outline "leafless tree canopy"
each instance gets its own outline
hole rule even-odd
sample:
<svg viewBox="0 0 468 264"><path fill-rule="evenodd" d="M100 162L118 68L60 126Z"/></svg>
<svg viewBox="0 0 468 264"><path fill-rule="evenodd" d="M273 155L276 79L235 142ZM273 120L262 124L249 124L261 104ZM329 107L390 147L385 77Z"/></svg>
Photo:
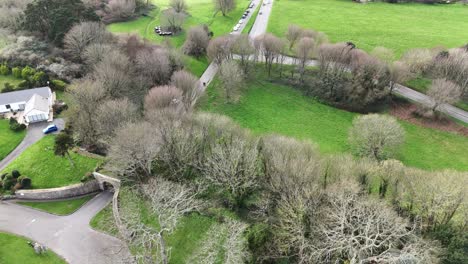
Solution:
<svg viewBox="0 0 468 264"><path fill-rule="evenodd" d="M289 42L289 49L291 50L295 45L297 41L298 41L302 34L302 28L299 27L299 26L292 24L291 23L288 27L286 34L286 37Z"/></svg>
<svg viewBox="0 0 468 264"><path fill-rule="evenodd" d="M361 156L373 158L377 160L382 160L393 156L404 141L404 131L394 118L388 116L373 114L366 115L357 117L353 122L353 126L350 131L349 138L350 145L357 154Z"/></svg>
<svg viewBox="0 0 468 264"><path fill-rule="evenodd" d="M144 107L146 114L151 114L155 110L166 108L170 108L179 109L184 106L182 105L183 101L183 92L175 86L164 85L166 86L160 86L152 88L145 97Z"/></svg>
<svg viewBox="0 0 468 264"><path fill-rule="evenodd" d="M452 104L457 102L461 99L462 92L459 86L452 82L444 79L437 79L433 81L433 82L428 92L428 96L432 97L433 102L432 111L436 111L441 105L446 104Z"/></svg>
<svg viewBox="0 0 468 264"><path fill-rule="evenodd" d="M231 11L235 9L236 5L236 1L234 0L214 0L215 10L217 12L222 12L222 15L225 16Z"/></svg>
<svg viewBox="0 0 468 264"><path fill-rule="evenodd" d="M172 71L170 61L166 50L161 48L155 48L151 49L145 49L138 52L136 58L136 62L138 71L142 74L151 79L154 85L159 85L166 84L170 79Z"/></svg>
<svg viewBox="0 0 468 264"><path fill-rule="evenodd" d="M468 94L468 52L461 48L449 50L445 55L443 53L435 57L433 61L433 68L432 66L433 75L437 78L444 78L458 85L462 91L462 97L466 98Z"/></svg>
<svg viewBox="0 0 468 264"><path fill-rule="evenodd" d="M250 58L254 55L255 51L255 50L252 44L252 42L248 34L235 35L231 48L232 53L239 58L240 65L243 70L246 75L253 64Z"/></svg>
<svg viewBox="0 0 468 264"><path fill-rule="evenodd" d="M188 8L187 3L186 4L185 0L170 0L170 6L178 13L186 13Z"/></svg>
<svg viewBox="0 0 468 264"><path fill-rule="evenodd" d="M258 54L263 57L268 74L271 75L271 69L274 62L279 57L282 50L285 45L283 40L269 33L267 33L257 37L254 41L254 45L257 53Z"/></svg>
<svg viewBox="0 0 468 264"><path fill-rule="evenodd" d="M82 59L88 68L92 69L97 64L102 61L105 57L109 56L115 48L115 46L113 45L97 43L95 43L87 46L81 56Z"/></svg>
<svg viewBox="0 0 468 264"><path fill-rule="evenodd" d="M183 12L177 12L174 8L171 8L164 10L161 15L161 22L162 26L175 33L179 32L182 28L182 26L186 19L187 15Z"/></svg>
<svg viewBox="0 0 468 264"><path fill-rule="evenodd" d="M198 26L194 27L191 27L188 32L186 41L185 42L183 47L184 51L186 54L198 57L204 55L206 52L209 42L209 37L208 33L204 27L202 26Z"/></svg>
<svg viewBox="0 0 468 264"><path fill-rule="evenodd" d="M127 19L131 17L135 14L136 6L136 0L110 0L106 6L105 10L106 14L103 19L107 22L110 23L108 22L123 20Z"/></svg>
<svg viewBox="0 0 468 264"><path fill-rule="evenodd" d="M171 78L171 84L181 90L183 95L183 99L182 100L186 110L189 111L193 108L196 101L199 97L201 92L200 91L200 84L198 78L192 74L184 70L174 72Z"/></svg>
<svg viewBox="0 0 468 264"><path fill-rule="evenodd" d="M83 22L76 25L65 35L64 44L65 50L72 59L77 60L82 59L83 53L86 47L91 44L101 44L112 43L114 39L113 35L109 32L108 32L103 24L96 22Z"/></svg>
<svg viewBox="0 0 468 264"><path fill-rule="evenodd" d="M408 65L411 72L415 74L419 74L428 71L429 67L430 67L433 56L434 55L432 51L428 49L412 49L407 52L402 56L401 61Z"/></svg>
<svg viewBox="0 0 468 264"><path fill-rule="evenodd" d="M219 77L226 97L226 101L230 102L234 102L238 100L240 93L241 88L243 87L244 81L244 75L242 70L239 66L236 61L232 60L228 60L222 62L219 69Z"/></svg>
<svg viewBox="0 0 468 264"><path fill-rule="evenodd" d="M207 50L207 54L210 60L218 64L221 64L224 60L231 59L232 52L232 47L233 43L232 39L228 36L221 36L210 41Z"/></svg>
<svg viewBox="0 0 468 264"><path fill-rule="evenodd" d="M304 37L299 40L295 49L295 53L298 60L299 68L299 72L301 80L303 80L305 70L308 60L310 60L315 53L315 44L313 39L308 37Z"/></svg>

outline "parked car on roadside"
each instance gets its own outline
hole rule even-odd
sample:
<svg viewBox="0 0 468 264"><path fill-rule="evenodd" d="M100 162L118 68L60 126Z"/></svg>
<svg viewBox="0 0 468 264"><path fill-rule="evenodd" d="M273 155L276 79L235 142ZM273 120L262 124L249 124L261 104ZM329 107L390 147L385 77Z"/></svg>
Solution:
<svg viewBox="0 0 468 264"><path fill-rule="evenodd" d="M54 124L52 124L48 126L44 129L43 128L43 133L46 134L47 134L58 131L58 127Z"/></svg>

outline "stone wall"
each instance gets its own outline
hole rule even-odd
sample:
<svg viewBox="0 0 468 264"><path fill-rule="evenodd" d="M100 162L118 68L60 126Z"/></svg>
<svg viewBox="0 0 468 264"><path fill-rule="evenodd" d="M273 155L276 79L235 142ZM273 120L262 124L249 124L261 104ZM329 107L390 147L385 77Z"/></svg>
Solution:
<svg viewBox="0 0 468 264"><path fill-rule="evenodd" d="M19 190L15 192L15 194L17 199L34 200L43 200L58 199L69 198L83 195L100 191L100 186L98 180L93 180L86 182L67 186L58 188L45 189L25 190Z"/></svg>

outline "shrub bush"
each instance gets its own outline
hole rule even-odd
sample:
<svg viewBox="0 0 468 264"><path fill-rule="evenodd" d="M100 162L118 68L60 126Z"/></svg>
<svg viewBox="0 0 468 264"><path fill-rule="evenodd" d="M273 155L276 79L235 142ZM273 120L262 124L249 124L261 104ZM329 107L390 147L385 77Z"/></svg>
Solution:
<svg viewBox="0 0 468 264"><path fill-rule="evenodd" d="M3 93L14 91L14 86L12 85L8 82L7 81L4 85L4 88L0 91Z"/></svg>
<svg viewBox="0 0 468 264"><path fill-rule="evenodd" d="M62 91L64 91L66 87L67 83L64 82L64 81L56 79L52 79L54 80L51 80L50 85L53 90Z"/></svg>
<svg viewBox="0 0 468 264"><path fill-rule="evenodd" d="M21 186L22 189L30 189L32 185L32 180L28 177L24 176L20 176L17 181L18 181L18 182Z"/></svg>
<svg viewBox="0 0 468 264"><path fill-rule="evenodd" d="M32 76L36 73L36 70L28 66L26 66L26 67L22 69L21 74L21 78L26 79L27 79Z"/></svg>
<svg viewBox="0 0 468 264"><path fill-rule="evenodd" d="M0 66L0 74L3 75L8 75L10 74L10 70L8 66L4 64Z"/></svg>
<svg viewBox="0 0 468 264"><path fill-rule="evenodd" d="M2 182L2 186L4 190L11 190L12 188L16 183L16 179L15 179L9 174L7 174L3 180Z"/></svg>
<svg viewBox="0 0 468 264"><path fill-rule="evenodd" d="M40 72L36 72L32 77L32 82L37 86L42 86L46 85L48 80L48 76L42 71L38 71Z"/></svg>
<svg viewBox="0 0 468 264"><path fill-rule="evenodd" d="M29 81L28 80L25 80L21 81L17 86L19 90L20 88L20 90L29 88L31 86Z"/></svg>
<svg viewBox="0 0 468 264"><path fill-rule="evenodd" d="M19 79L20 78L21 78L22 69L19 67L15 67L12 69L12 73L14 77Z"/></svg>
<svg viewBox="0 0 468 264"><path fill-rule="evenodd" d="M12 118L10 118L9 124L9 128L14 131L17 132L24 130L27 127L23 124L19 124L16 119Z"/></svg>
<svg viewBox="0 0 468 264"><path fill-rule="evenodd" d="M21 175L19 171L17 170L13 170L12 173L11 173L14 178L19 178Z"/></svg>

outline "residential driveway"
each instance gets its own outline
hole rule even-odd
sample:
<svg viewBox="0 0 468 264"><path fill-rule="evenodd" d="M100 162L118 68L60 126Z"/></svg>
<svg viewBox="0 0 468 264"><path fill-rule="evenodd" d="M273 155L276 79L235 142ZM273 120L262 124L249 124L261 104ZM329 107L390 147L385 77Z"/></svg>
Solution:
<svg viewBox="0 0 468 264"><path fill-rule="evenodd" d="M0 202L0 231L8 232L26 237L45 245L53 251L64 258L69 264L89 264L126 263L130 256L123 242L116 238L93 230L89 225L90 220L112 200L112 192L102 192L73 214L68 216L59 216L53 215L22 206L9 202Z"/></svg>
<svg viewBox="0 0 468 264"><path fill-rule="evenodd" d="M23 151L36 142L41 139L44 135L42 131L44 128L53 123L58 126L59 130L61 130L64 128L65 122L63 119L59 118L50 123L44 122L34 124L30 124L27 129L26 135L22 142L8 155L4 159L0 161L0 172L10 163L20 155Z"/></svg>

